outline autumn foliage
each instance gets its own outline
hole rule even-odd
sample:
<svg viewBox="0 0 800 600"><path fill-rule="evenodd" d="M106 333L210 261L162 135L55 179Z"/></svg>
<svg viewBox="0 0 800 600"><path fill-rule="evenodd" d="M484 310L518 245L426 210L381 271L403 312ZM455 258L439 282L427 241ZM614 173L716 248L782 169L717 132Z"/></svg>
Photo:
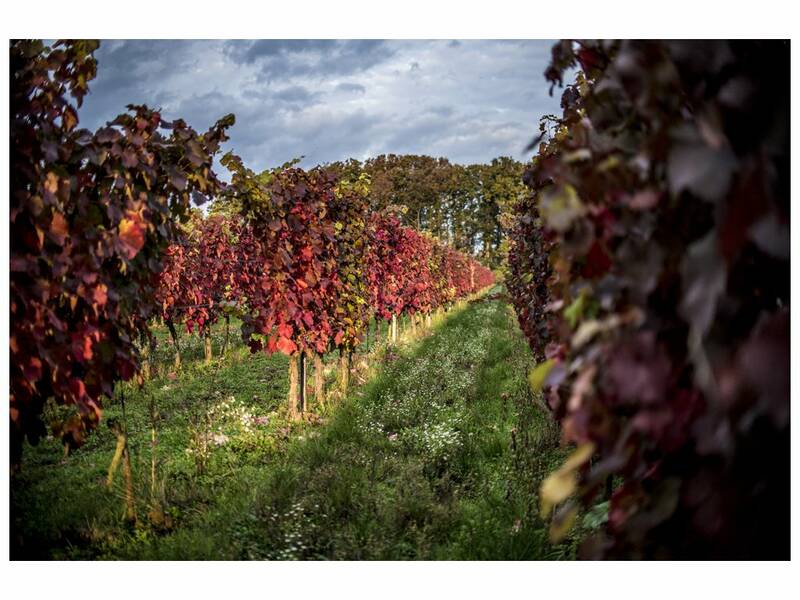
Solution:
<svg viewBox="0 0 800 600"><path fill-rule="evenodd" d="M401 314L405 306L403 296L403 259L401 251L404 239L402 234L403 228L398 217L391 210L371 215L369 231L370 250L366 257L370 300L376 319L389 320L392 316Z"/></svg>
<svg viewBox="0 0 800 600"><path fill-rule="evenodd" d="M170 123L146 106L133 106L95 133L78 127L77 110L97 69L92 54L98 43L90 41L59 43L47 50L40 42L15 41L11 45L11 241L10 312L12 461L18 459L23 438L36 442L46 429L40 417L47 398L74 408L74 413L56 432L74 446L99 421L101 398L113 394L115 381L130 379L138 369L139 354L134 342L158 310L155 300L156 274L161 270L161 253L177 236L177 222L186 216L191 201L200 202L217 193L220 184L210 167L212 159L234 118L226 117L201 136L180 120Z"/></svg>
<svg viewBox="0 0 800 600"><path fill-rule="evenodd" d="M224 162L235 174L226 194L237 199L258 247L258 276L247 304L243 335L254 351L281 352L291 356L307 351L323 354L335 348L354 349L361 341L372 314L383 321L402 314L426 313L493 283L493 273L462 253L446 248L432 238L402 225L395 209L368 214L368 181L340 180L320 167L307 172L295 167L257 174L246 168L237 156L227 155Z"/></svg>
<svg viewBox="0 0 800 600"><path fill-rule="evenodd" d="M366 274L366 257L369 246L369 240L367 235L369 203L369 181L363 176L353 180L338 180L333 196L329 196L328 217L332 221L336 240L336 264L339 286L332 308L333 345L344 351L351 351L361 342L370 318L369 290Z"/></svg>
<svg viewBox="0 0 800 600"><path fill-rule="evenodd" d="M601 500L607 481L613 483L608 522L603 531L583 545L584 556L595 557L656 558L789 558L789 44L781 42L649 42L557 43L547 77L556 86L568 67L581 67L575 83L566 86L562 98L563 116L542 122L543 143L524 177L532 196L516 206L516 222L511 235L508 285L520 322L540 362L531 374L532 387L541 388L568 441L579 446L571 458L542 485L542 514L554 512L552 538L563 537L582 505L591 506Z"/></svg>
<svg viewBox="0 0 800 600"><path fill-rule="evenodd" d="M156 297L162 319L183 324L190 334L195 328L202 332L219 320L221 315L238 313L242 310L256 280L258 269L256 247L250 227L238 219L216 215L205 218L194 213L186 225L182 228L180 239L166 249L162 260L164 267L159 275Z"/></svg>
<svg viewBox="0 0 800 600"><path fill-rule="evenodd" d="M223 313L241 316L243 337L253 351L282 352L293 357L308 352L318 356L337 348L348 355L362 340L372 314L384 319L402 314L427 313L492 283L492 273L467 256L405 226L391 212L369 215L369 178L363 173L349 179L322 168L306 171L290 166L256 175L231 153L222 161L233 173L231 185L220 183L210 166L234 119L231 114L200 135L180 119L169 123L147 106L133 106L95 133L78 127L77 110L97 69L93 55L97 41L59 42L51 50L38 42L15 42L11 46L11 146L11 417L14 457L16 461L24 438L34 442L46 431L41 415L48 398L74 409L68 420L51 424L56 434L75 447L100 420L102 396L112 397L116 382L130 379L141 369L153 319L161 317L173 333L175 323L206 334ZM193 207L212 198L234 199L236 214L203 216Z"/></svg>
<svg viewBox="0 0 800 600"><path fill-rule="evenodd" d="M320 168L307 172L297 168L290 168L259 176L245 167L237 156L227 155L224 163L235 173L228 194L235 194L243 207L243 211L258 246L259 273L248 302L248 310L244 318L243 335L253 351L264 350L270 353L278 351L291 355L308 350L324 353L335 339L333 316L336 299L342 286L337 267L336 230L328 212L334 193L335 180Z"/></svg>
<svg viewBox="0 0 800 600"><path fill-rule="evenodd" d="M490 285L495 281L493 273L472 258L445 245L432 237L402 225L395 211L391 209L372 215L370 230L370 243L367 265L371 304L377 318L386 320L402 314L428 314L438 308L448 306L455 301Z"/></svg>

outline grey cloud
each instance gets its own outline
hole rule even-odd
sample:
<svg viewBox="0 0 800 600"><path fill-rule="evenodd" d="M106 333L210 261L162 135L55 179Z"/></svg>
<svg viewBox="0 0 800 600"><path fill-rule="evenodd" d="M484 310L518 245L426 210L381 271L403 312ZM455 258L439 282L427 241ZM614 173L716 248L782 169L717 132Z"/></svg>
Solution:
<svg viewBox="0 0 800 600"><path fill-rule="evenodd" d="M165 112L165 118L171 118L180 117L197 130L202 131L206 130L220 118L232 112L237 115L237 119L244 116L236 98L220 91L216 90L205 93L187 96L174 105L173 109ZM236 109L240 109L238 115Z"/></svg>
<svg viewBox="0 0 800 600"><path fill-rule="evenodd" d="M289 110L296 111L302 110L319 102L323 94L316 92L312 92L303 86L296 85L280 89L274 92L271 97L278 105Z"/></svg>
<svg viewBox="0 0 800 600"><path fill-rule="evenodd" d="M275 92L274 97L280 100L292 102L293 101L307 102L313 99L317 94L312 93L306 88L302 86L291 86Z"/></svg>
<svg viewBox="0 0 800 600"><path fill-rule="evenodd" d="M337 90L350 93L358 93L363 94L366 92L366 88L363 85L354 83L346 82L341 82L336 87Z"/></svg>
<svg viewBox="0 0 800 600"><path fill-rule="evenodd" d="M540 115L558 112L559 94L551 98L542 74L550 57L551 41L445 40L264 40L260 41L134 40L103 42L98 52L98 78L90 83L91 91L79 113L82 125L96 128L122 111L127 103L142 103L161 108L166 119L183 118L200 132L231 111L237 118L224 149L236 151L256 171L305 155L303 167L351 157L360 158L382 153L415 153L444 156L455 162L483 162L501 154L523 158L521 151L535 133ZM422 67L409 71L414 62Z"/></svg>
<svg viewBox="0 0 800 600"><path fill-rule="evenodd" d="M442 117L450 117L454 112L454 108L451 106L441 105L439 106L433 106L426 109L426 112Z"/></svg>
<svg viewBox="0 0 800 600"><path fill-rule="evenodd" d="M265 82L293 76L347 75L364 71L390 58L395 52L384 40L366 40L260 40L249 42L236 41L227 43L224 51L232 61L239 64L257 64L260 68L260 79Z"/></svg>
<svg viewBox="0 0 800 600"><path fill-rule="evenodd" d="M234 61L240 63L252 63L262 57L271 57L290 53L309 52L317 50L330 50L336 42L335 40L314 40L292 39L276 40L233 41L226 44L226 50Z"/></svg>
<svg viewBox="0 0 800 600"><path fill-rule="evenodd" d="M162 108L169 103L178 101L193 90L176 89L164 84L172 75L198 68L198 58L192 49L203 42L171 40L114 40L103 41L95 55L98 61L98 77L90 83L90 91L79 114L83 126L97 128L126 110L126 104L145 104L153 108Z"/></svg>
<svg viewBox="0 0 800 600"><path fill-rule="evenodd" d="M384 120L380 117L361 111L340 119L334 119L333 115L323 112L313 117L300 113L281 119L279 123L260 128L261 135L257 138L252 131L246 144L242 138L233 146L234 150L242 156L246 163L257 165L257 169L278 165L296 157L305 156L302 165L307 167L349 157L359 157L371 140L380 135L380 129ZM264 162L264 156L270 157L268 161Z"/></svg>

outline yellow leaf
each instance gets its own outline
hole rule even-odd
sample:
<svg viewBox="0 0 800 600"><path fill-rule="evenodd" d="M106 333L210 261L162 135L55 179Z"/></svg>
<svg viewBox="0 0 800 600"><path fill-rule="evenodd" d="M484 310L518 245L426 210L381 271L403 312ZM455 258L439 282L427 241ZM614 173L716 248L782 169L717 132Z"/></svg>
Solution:
<svg viewBox="0 0 800 600"><path fill-rule="evenodd" d="M613 154L604 160L596 167L599 172L603 172L611 170L615 168L621 164L619 157Z"/></svg>
<svg viewBox="0 0 800 600"><path fill-rule="evenodd" d="M554 506L565 500L573 493L576 488L576 479L575 474L571 471L565 471L559 469L546 478L542 483L540 489L540 513L542 518L546 518Z"/></svg>
<svg viewBox="0 0 800 600"><path fill-rule="evenodd" d="M564 317L567 321L573 330L582 316L585 306L585 295L582 291L577 298L563 311Z"/></svg>
<svg viewBox="0 0 800 600"><path fill-rule="evenodd" d="M541 193L539 203L540 214L549 228L561 233L567 231L575 220L583 216L587 212L579 198L577 192L573 186L566 184L562 186L551 186Z"/></svg>
<svg viewBox="0 0 800 600"><path fill-rule="evenodd" d="M578 162L591 159L592 155L591 151L587 148L578 148L580 149L565 154L563 160L567 163L571 163Z"/></svg>
<svg viewBox="0 0 800 600"><path fill-rule="evenodd" d="M573 336L571 342L573 348L577 349L583 346L589 341L598 333L604 329L600 321L596 320L590 320L582 322Z"/></svg>
<svg viewBox="0 0 800 600"><path fill-rule="evenodd" d="M573 348L579 348L586 344L597 334L606 332L614 329L624 322L623 318L616 314L602 320L590 320L582 322L573 336L571 341Z"/></svg>
<svg viewBox="0 0 800 600"><path fill-rule="evenodd" d="M145 229L141 217L137 214L129 211L128 216L120 221L119 228L119 234L120 248L123 254L128 260L132 260L145 244Z"/></svg>
<svg viewBox="0 0 800 600"><path fill-rule="evenodd" d="M568 458L563 465L544 480L540 487L540 515L545 519L550 513L553 507L567 499L575 490L577 486L577 477L575 471L589 460L594 453L595 445L591 442L586 442L578 447Z"/></svg>
<svg viewBox="0 0 800 600"><path fill-rule="evenodd" d="M574 470L578 468L588 461L594 453L595 449L595 444L591 442L587 442L580 445L570 456L561 468L561 469Z"/></svg>
<svg viewBox="0 0 800 600"><path fill-rule="evenodd" d="M548 375L555 364L554 359L549 359L539 364L529 372L528 378L529 384L533 392L536 393L540 392Z"/></svg>
<svg viewBox="0 0 800 600"><path fill-rule="evenodd" d="M559 511L553 520L550 527L549 534L550 542L554 544L559 543L567 534L574 524L579 510L577 505L570 505Z"/></svg>

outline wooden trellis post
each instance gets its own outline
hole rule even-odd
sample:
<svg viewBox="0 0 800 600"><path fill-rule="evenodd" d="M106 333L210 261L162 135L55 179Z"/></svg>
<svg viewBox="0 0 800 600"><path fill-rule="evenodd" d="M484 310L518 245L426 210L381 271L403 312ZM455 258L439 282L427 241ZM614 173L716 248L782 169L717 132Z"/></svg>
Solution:
<svg viewBox="0 0 800 600"><path fill-rule="evenodd" d="M204 353L205 361L207 364L211 362L213 357L212 352L212 342L210 326L206 325L204 328L203 334L204 342Z"/></svg>
<svg viewBox="0 0 800 600"><path fill-rule="evenodd" d="M351 363L351 351L340 347L339 354L339 387L342 398L346 396L349 385L349 375Z"/></svg>
<svg viewBox="0 0 800 600"><path fill-rule="evenodd" d="M289 356L289 381L288 404L288 410L290 419L296 419L298 416L299 392L299 358L295 355Z"/></svg>
<svg viewBox="0 0 800 600"><path fill-rule="evenodd" d="M299 386L298 405L298 409L301 415L305 412L306 402L306 380L307 366L305 352L300 352L299 359Z"/></svg>
<svg viewBox="0 0 800 600"><path fill-rule="evenodd" d="M314 371L314 383L315 389L314 393L315 401L318 407L322 407L325 401L324 380L324 367L322 355L314 351L313 357Z"/></svg>
<svg viewBox="0 0 800 600"><path fill-rule="evenodd" d="M180 351L179 340L176 329L174 323L171 319L167 319L166 324L170 333L175 348L174 367L176 371L180 369L181 365L181 355Z"/></svg>

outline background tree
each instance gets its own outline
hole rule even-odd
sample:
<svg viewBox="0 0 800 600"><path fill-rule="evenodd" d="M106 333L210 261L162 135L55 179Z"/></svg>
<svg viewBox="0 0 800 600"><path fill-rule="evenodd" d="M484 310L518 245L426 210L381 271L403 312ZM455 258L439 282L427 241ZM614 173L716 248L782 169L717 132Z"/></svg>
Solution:
<svg viewBox="0 0 800 600"><path fill-rule="evenodd" d="M496 267L506 258L502 251L503 241L505 237L501 215L528 193L522 181L523 165L508 157L501 157L492 160L489 165L481 165L480 170L481 176L480 199L475 222L476 229L480 232L480 244L478 254L473 253L482 263Z"/></svg>
<svg viewBox="0 0 800 600"><path fill-rule="evenodd" d="M401 216L403 224L420 231L426 231L458 249L477 257L493 268L497 267L505 260L500 251L504 236L500 217L505 209L525 192L521 180L522 164L507 157L502 157L487 165L472 165L464 166L451 164L447 159L413 155L381 155L365 161L362 168L370 176L372 207L379 210L392 205L404 206L408 210ZM336 170L344 169L344 165L336 164Z"/></svg>

